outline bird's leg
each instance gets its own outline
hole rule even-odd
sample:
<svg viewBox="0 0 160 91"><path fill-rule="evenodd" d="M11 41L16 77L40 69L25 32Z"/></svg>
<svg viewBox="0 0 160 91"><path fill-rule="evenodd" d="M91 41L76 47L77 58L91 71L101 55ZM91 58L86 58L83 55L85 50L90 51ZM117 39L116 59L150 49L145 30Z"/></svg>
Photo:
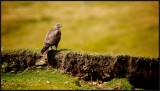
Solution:
<svg viewBox="0 0 160 91"><path fill-rule="evenodd" d="M57 52L57 49L58 45L55 45L56 50Z"/></svg>
<svg viewBox="0 0 160 91"><path fill-rule="evenodd" d="M50 46L51 50L53 50L52 47L53 46Z"/></svg>

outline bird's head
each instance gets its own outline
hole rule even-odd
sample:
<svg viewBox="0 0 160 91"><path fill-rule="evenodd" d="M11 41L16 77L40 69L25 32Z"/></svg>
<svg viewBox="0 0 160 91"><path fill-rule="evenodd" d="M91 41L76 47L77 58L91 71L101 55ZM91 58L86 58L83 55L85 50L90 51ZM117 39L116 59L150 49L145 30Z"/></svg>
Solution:
<svg viewBox="0 0 160 91"><path fill-rule="evenodd" d="M60 23L56 23L54 27L59 28L62 26Z"/></svg>

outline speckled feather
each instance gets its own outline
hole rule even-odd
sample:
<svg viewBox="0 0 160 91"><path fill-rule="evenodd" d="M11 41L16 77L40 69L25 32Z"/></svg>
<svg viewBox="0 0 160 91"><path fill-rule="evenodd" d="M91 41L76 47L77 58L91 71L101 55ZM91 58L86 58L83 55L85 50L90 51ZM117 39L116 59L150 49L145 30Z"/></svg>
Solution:
<svg viewBox="0 0 160 91"><path fill-rule="evenodd" d="M55 28L53 28L47 33L44 41L44 45L41 51L41 55L42 54L50 47L55 46L56 48L57 49L59 42L61 38L61 31L60 30L61 24L57 23L54 27Z"/></svg>

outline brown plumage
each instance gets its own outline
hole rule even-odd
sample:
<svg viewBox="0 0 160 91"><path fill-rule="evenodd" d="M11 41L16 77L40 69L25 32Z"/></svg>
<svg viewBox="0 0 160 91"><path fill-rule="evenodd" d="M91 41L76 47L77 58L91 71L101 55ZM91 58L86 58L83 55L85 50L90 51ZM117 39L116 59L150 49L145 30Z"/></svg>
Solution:
<svg viewBox="0 0 160 91"><path fill-rule="evenodd" d="M42 56L44 52L45 52L50 46L52 50L52 46L55 46L56 50L57 50L59 42L61 38L61 33L60 29L61 25L62 24L58 23L53 27L55 28L53 28L47 33L44 41L44 45L41 51Z"/></svg>

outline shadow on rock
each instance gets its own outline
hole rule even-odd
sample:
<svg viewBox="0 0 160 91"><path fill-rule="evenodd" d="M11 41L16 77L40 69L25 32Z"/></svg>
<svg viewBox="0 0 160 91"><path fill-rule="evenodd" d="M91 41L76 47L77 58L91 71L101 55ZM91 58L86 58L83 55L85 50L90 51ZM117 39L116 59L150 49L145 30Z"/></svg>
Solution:
<svg viewBox="0 0 160 91"><path fill-rule="evenodd" d="M57 52L65 51L69 51L71 49L60 49L59 51L58 49ZM55 50L52 51L57 51Z"/></svg>
<svg viewBox="0 0 160 91"><path fill-rule="evenodd" d="M68 51L70 49L62 49L58 50L49 50L47 54L48 64L49 65L53 67L59 67L57 66L58 64L56 57L55 57L59 52L64 51Z"/></svg>
<svg viewBox="0 0 160 91"><path fill-rule="evenodd" d="M58 51L54 50L49 50L47 54L48 64L54 67L58 66L57 65L57 63L55 57L56 53L58 53Z"/></svg>

